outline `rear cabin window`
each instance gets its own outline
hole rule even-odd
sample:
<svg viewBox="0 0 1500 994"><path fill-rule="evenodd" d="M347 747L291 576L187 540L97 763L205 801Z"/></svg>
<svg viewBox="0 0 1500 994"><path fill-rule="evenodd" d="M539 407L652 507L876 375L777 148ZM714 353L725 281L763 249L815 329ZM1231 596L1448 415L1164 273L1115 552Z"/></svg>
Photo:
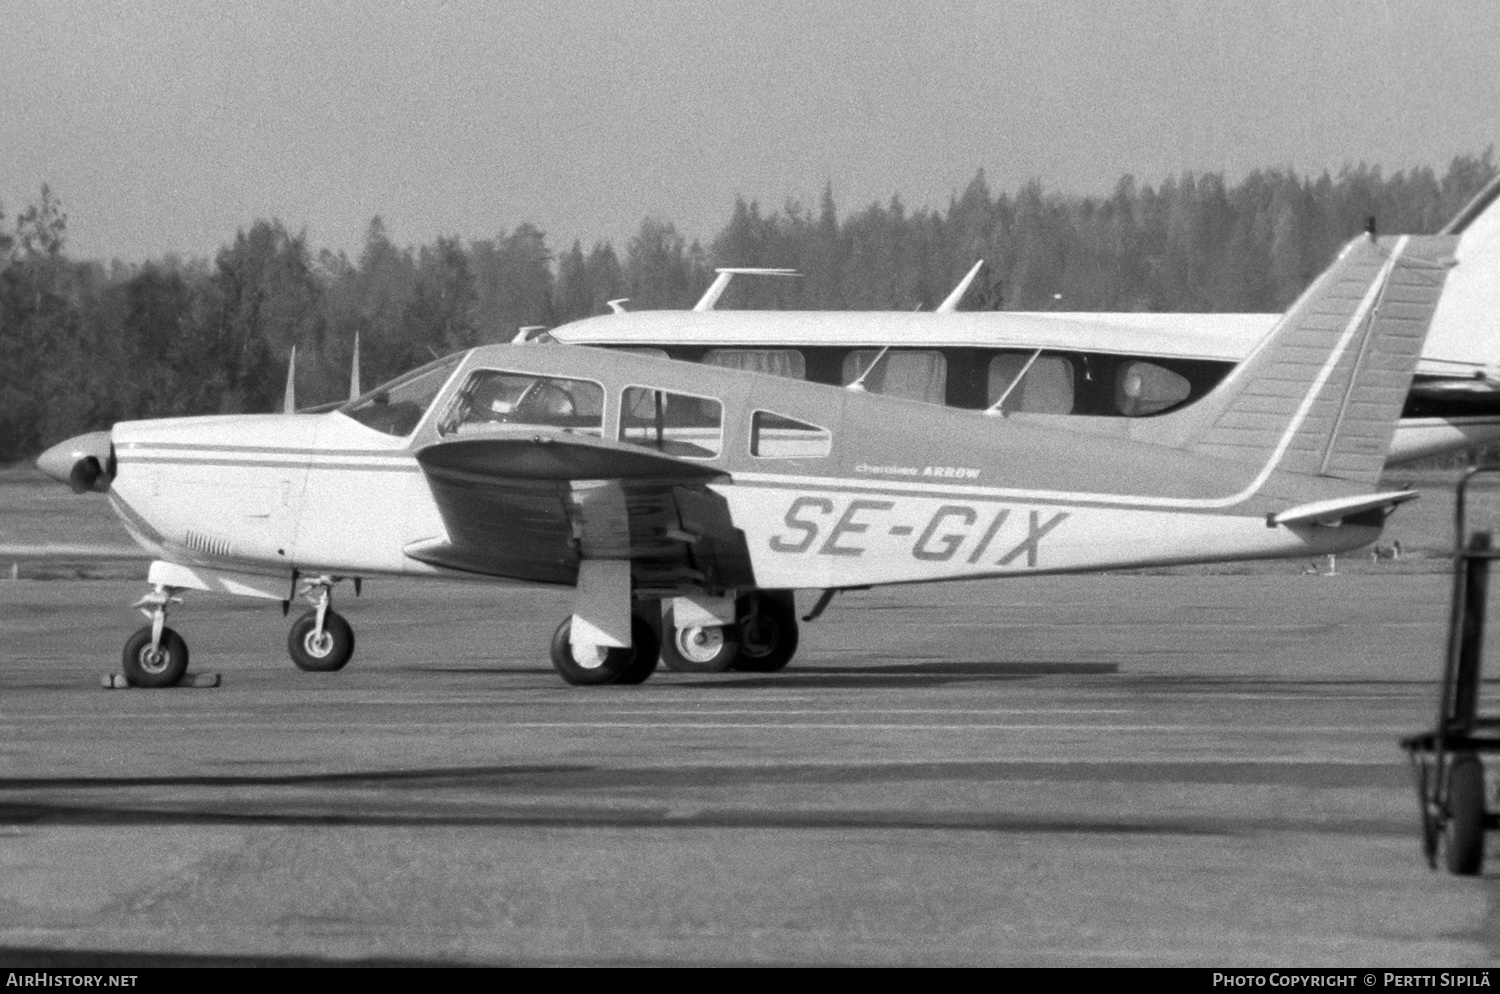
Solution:
<svg viewBox="0 0 1500 994"><path fill-rule="evenodd" d="M806 380L806 362L802 352L792 349L712 349L704 355L703 362L708 365L768 374L799 380Z"/></svg>
<svg viewBox="0 0 1500 994"><path fill-rule="evenodd" d="M1173 371L1146 361L1133 361L1122 366L1116 373L1115 405L1120 414L1130 417L1139 417L1163 411L1187 399L1191 391L1191 384L1185 377Z"/></svg>
<svg viewBox="0 0 1500 994"><path fill-rule="evenodd" d="M842 367L842 384L847 385L856 381L868 369L863 385L868 392L917 400L940 405L946 402L946 360L941 352L926 350L889 350L871 370L871 365L880 355L880 350L852 350L845 356Z"/></svg>
<svg viewBox="0 0 1500 994"><path fill-rule="evenodd" d="M642 387L628 387L623 391L620 418L620 440L660 451L666 454L688 458L711 458L718 455L722 446L722 404L715 399Z"/></svg>
<svg viewBox="0 0 1500 994"><path fill-rule="evenodd" d="M767 411L755 411L752 417L751 436L751 455L764 458L815 458L829 455L831 451L831 433L828 429Z"/></svg>
<svg viewBox="0 0 1500 994"><path fill-rule="evenodd" d="M596 382L492 370L473 372L438 424L442 435L479 433L508 425L545 426L586 434L601 435L603 419L603 387Z"/></svg>
<svg viewBox="0 0 1500 994"><path fill-rule="evenodd" d="M1073 413L1075 401L1074 369L1071 363L1063 356L1039 356L1026 368L1032 354L1015 353L995 356L989 364L987 395L987 405L992 406L1004 396L1003 411L1054 414Z"/></svg>

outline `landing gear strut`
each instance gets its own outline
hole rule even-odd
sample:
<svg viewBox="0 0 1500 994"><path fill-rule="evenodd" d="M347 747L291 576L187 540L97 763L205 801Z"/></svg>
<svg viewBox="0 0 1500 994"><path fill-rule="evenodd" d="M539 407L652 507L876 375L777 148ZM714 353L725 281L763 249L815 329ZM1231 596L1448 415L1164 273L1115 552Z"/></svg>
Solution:
<svg viewBox="0 0 1500 994"><path fill-rule="evenodd" d="M158 585L134 604L152 623L136 631L126 643L122 655L122 667L126 680L134 686L146 688L162 688L175 686L181 681L188 667L189 655L185 641L173 630L165 626L168 605L182 603L182 598L177 596L177 588Z"/></svg>
<svg viewBox="0 0 1500 994"><path fill-rule="evenodd" d="M294 664L302 670L328 672L340 670L349 662L355 647L354 633L347 621L331 609L331 592L334 578L327 576L305 577L299 594L314 606L293 623L288 638L288 650Z"/></svg>

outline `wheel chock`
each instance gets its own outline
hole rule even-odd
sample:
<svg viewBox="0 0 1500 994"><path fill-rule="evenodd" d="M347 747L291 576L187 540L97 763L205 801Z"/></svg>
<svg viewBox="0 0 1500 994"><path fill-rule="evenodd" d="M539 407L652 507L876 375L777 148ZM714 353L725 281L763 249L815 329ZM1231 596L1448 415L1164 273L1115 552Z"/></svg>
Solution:
<svg viewBox="0 0 1500 994"><path fill-rule="evenodd" d="M176 686L182 688L216 688L221 686L221 673L196 674L192 673L186 674ZM101 680L101 686L105 689L132 689L131 685L123 673L105 673Z"/></svg>

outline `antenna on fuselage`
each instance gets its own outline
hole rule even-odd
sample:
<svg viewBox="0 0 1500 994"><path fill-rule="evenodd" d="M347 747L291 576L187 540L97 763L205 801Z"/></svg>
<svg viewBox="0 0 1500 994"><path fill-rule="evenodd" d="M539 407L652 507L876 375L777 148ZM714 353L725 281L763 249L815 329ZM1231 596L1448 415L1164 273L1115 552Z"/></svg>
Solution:
<svg viewBox="0 0 1500 994"><path fill-rule="evenodd" d="M296 412L295 398L295 380L296 346L292 345L290 355L283 404L283 413L289 415Z"/></svg>
<svg viewBox="0 0 1500 994"><path fill-rule="evenodd" d="M362 393L360 385L360 338L359 333L356 329L351 364L350 392L348 397L351 401L357 399Z"/></svg>
<svg viewBox="0 0 1500 994"><path fill-rule="evenodd" d="M772 268L724 267L716 269L717 277L692 309L695 313L713 310L716 303L728 286L733 276L739 274L773 276L801 276L796 269Z"/></svg>
<svg viewBox="0 0 1500 994"><path fill-rule="evenodd" d="M889 350L891 346L886 344L856 380L846 385L846 389L858 392L866 392L864 381L880 362Z"/></svg>
<svg viewBox="0 0 1500 994"><path fill-rule="evenodd" d="M534 340L532 337L532 332L546 332L546 326L538 325L531 326L523 326L518 329L518 333L512 340L511 344L526 344L530 342L541 341L543 336L538 336Z"/></svg>
<svg viewBox="0 0 1500 994"><path fill-rule="evenodd" d="M955 288L937 307L934 313L952 313L956 312L958 305L968 290L984 263L983 259L977 261Z"/></svg>
<svg viewBox="0 0 1500 994"><path fill-rule="evenodd" d="M618 298L607 301L607 305L613 314L622 314L627 312L623 306L631 298Z"/></svg>

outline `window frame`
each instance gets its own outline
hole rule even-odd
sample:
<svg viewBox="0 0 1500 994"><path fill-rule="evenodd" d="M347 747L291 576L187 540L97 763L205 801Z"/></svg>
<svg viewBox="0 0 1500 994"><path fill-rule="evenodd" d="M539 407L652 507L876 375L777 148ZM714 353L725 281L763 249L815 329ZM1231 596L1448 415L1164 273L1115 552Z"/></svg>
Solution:
<svg viewBox="0 0 1500 994"><path fill-rule="evenodd" d="M614 442L633 445L675 458L709 461L722 458L726 450L725 440L726 412L728 406L722 398L717 396L696 394L686 391L670 389L645 383L627 382L619 387L619 412L615 422ZM717 405L719 411L718 424L718 443L712 455L691 455L668 453L661 447L645 445L625 438L626 416L629 409L624 394L633 389L647 390L653 393L681 396L697 400L709 401Z"/></svg>

